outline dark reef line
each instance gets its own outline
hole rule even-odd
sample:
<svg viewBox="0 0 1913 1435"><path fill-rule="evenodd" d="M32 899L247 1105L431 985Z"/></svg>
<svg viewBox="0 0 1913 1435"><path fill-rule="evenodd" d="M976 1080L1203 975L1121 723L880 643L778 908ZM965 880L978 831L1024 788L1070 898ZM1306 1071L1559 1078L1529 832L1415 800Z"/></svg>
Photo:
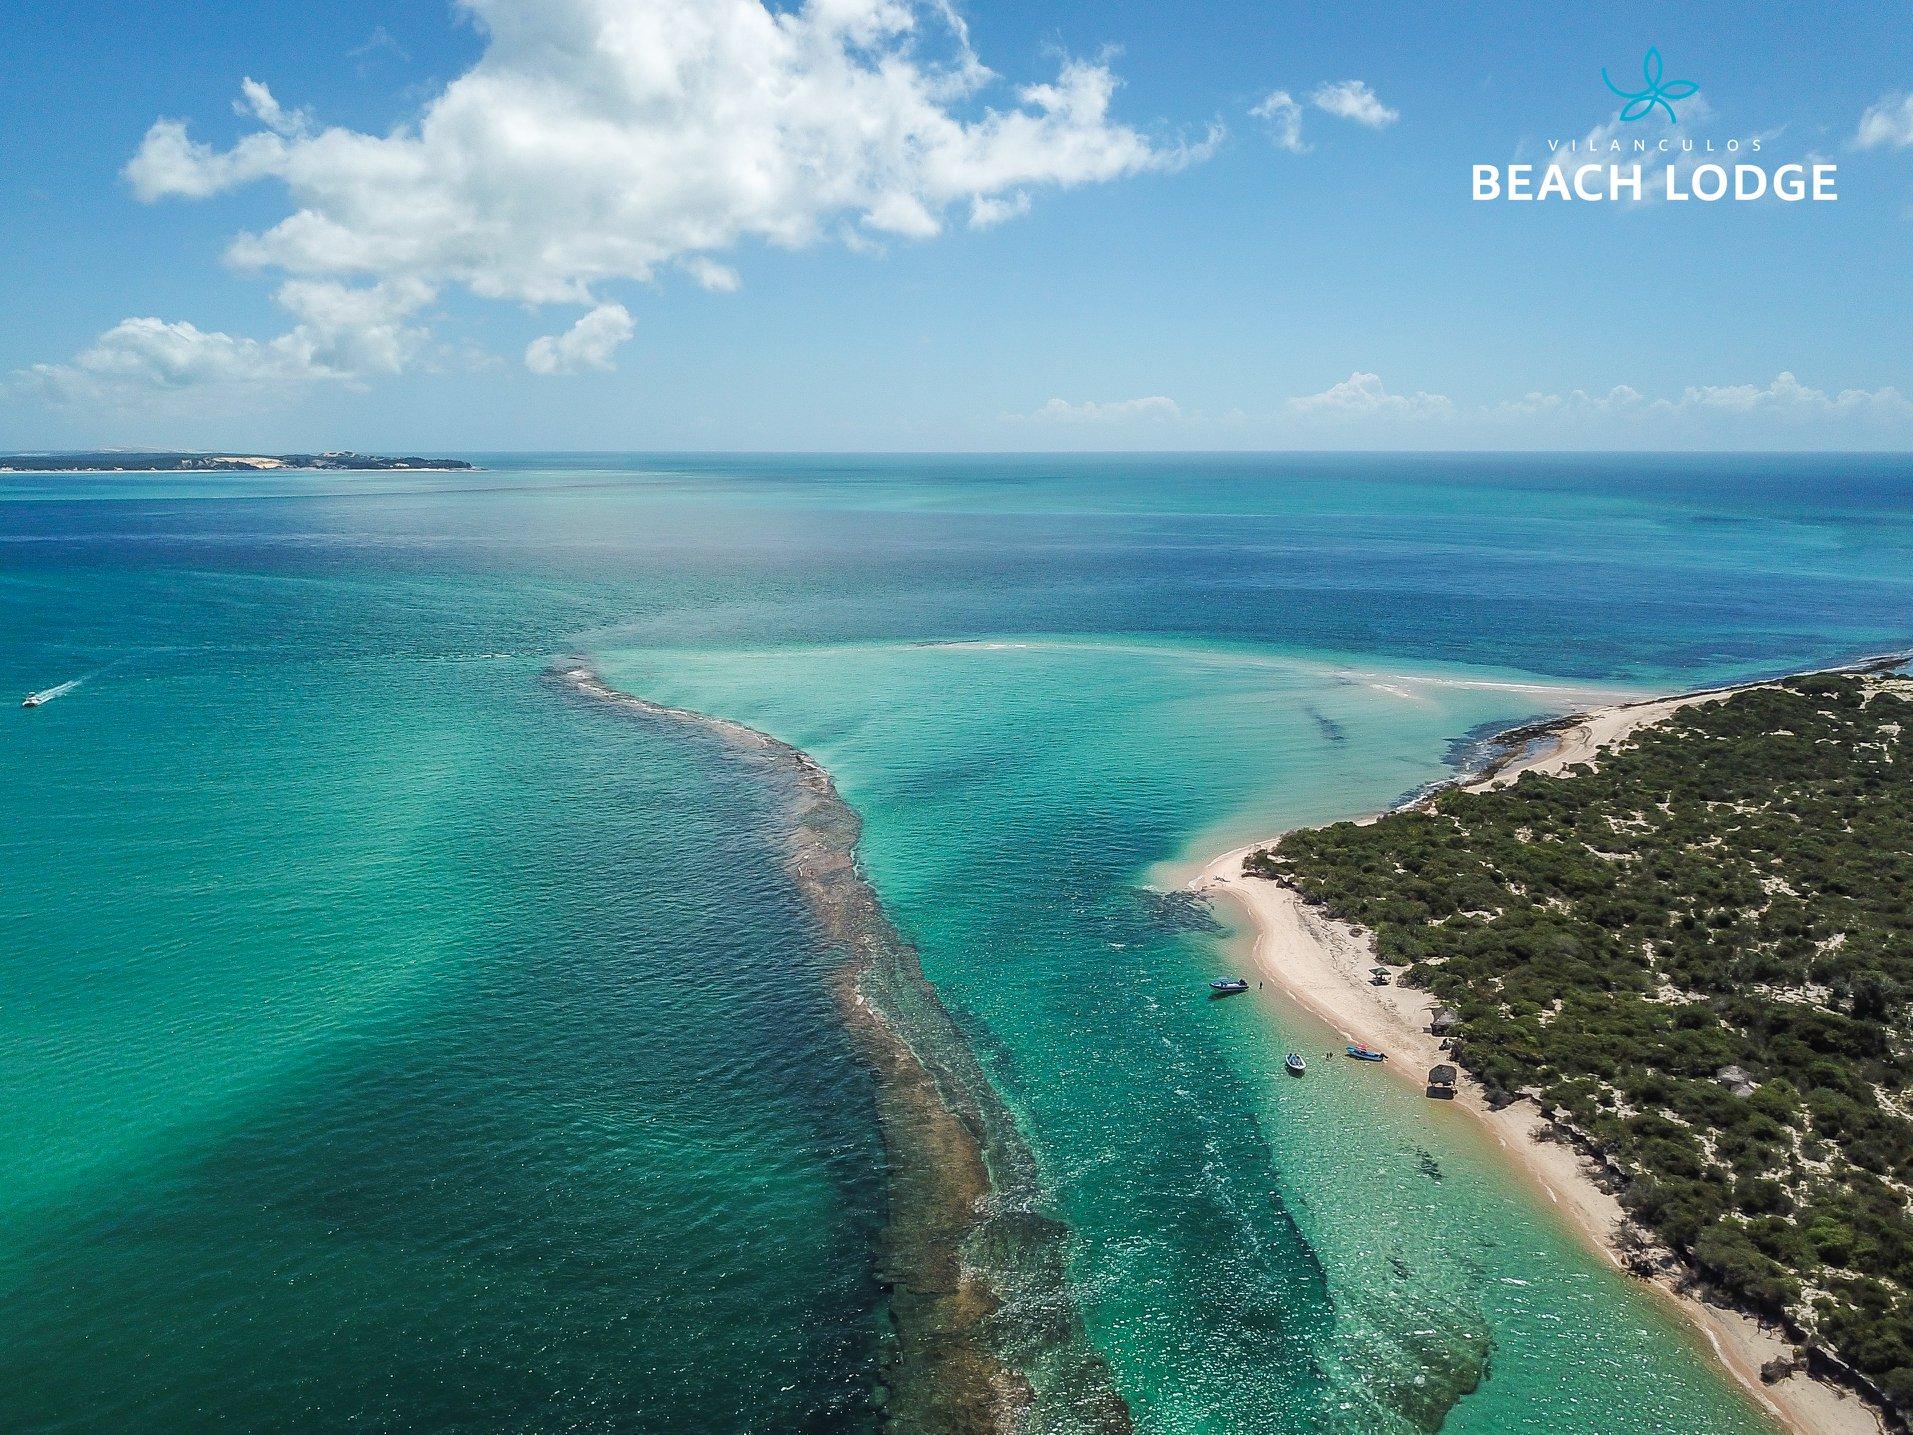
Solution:
<svg viewBox="0 0 1913 1435"><path fill-rule="evenodd" d="M887 1161L888 1213L876 1261L895 1336L882 1363L883 1417L894 1429L955 1434L1047 1429L1126 1435L1132 1423L1105 1362L1089 1343L1065 1286L1065 1226L1040 1211L1034 1159L959 1028L922 973L916 951L890 921L856 860L862 820L838 793L828 772L801 750L739 722L651 702L609 686L587 661L570 659L548 669L548 680L571 693L631 715L716 738L735 756L759 766L780 802L785 830L781 862L822 935L843 958L834 973L834 995L857 1051L872 1073L876 1114Z"/></svg>

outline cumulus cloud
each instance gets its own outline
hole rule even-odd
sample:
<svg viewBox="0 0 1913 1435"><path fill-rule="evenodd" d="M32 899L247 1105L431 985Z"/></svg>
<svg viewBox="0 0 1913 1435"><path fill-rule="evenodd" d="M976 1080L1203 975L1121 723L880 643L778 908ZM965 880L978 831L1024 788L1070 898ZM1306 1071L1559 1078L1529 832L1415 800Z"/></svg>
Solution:
<svg viewBox="0 0 1913 1435"><path fill-rule="evenodd" d="M242 80L240 99L233 103L234 112L243 118L255 118L270 131L285 137L299 136L307 132L311 124L311 112L305 109L287 110L277 101L265 84L248 77Z"/></svg>
<svg viewBox="0 0 1913 1435"><path fill-rule="evenodd" d="M9 388L56 405L81 405L204 402L211 407L236 410L253 403L276 401L323 382L358 386L367 376L399 372L414 356L429 336L407 320L433 297L429 287L407 279L354 287L323 281L287 281L276 297L299 321L286 333L265 342L152 317L130 318L113 327L67 363L36 365L13 374Z"/></svg>
<svg viewBox="0 0 1913 1435"><path fill-rule="evenodd" d="M1518 399L1502 401L1488 411L1494 416L1506 418L1553 417L1563 416L1584 417L1637 410L1644 402L1643 394L1628 385L1617 385L1604 394L1594 395L1582 389L1575 389L1564 394L1532 391Z"/></svg>
<svg viewBox="0 0 1913 1435"><path fill-rule="evenodd" d="M1028 421L1078 425L1138 420L1161 422L1180 419L1183 411L1174 399L1159 395L1104 402L1086 401L1073 404L1061 398L1052 398L1045 404L1025 417Z"/></svg>
<svg viewBox="0 0 1913 1435"><path fill-rule="evenodd" d="M1109 116L1117 79L1104 64L1066 60L1054 81L1022 87L1008 107L971 105L994 81L945 9L890 0L817 0L783 13L749 0L466 0L491 40L479 63L430 103L418 124L380 137L337 128L271 143L274 127L222 153L194 144L175 120L156 123L128 171L142 196L206 194L265 174L283 180L299 211L264 233L242 236L232 252L241 263L323 273L403 271L501 298L585 303L594 282L649 278L663 261L727 249L748 238L795 246L819 240L839 217L885 233L927 237L942 230L948 209L1042 185L1065 187L1183 164L1192 150L1159 143Z"/></svg>
<svg viewBox="0 0 1913 1435"><path fill-rule="evenodd" d="M1676 401L1662 401L1655 407L1677 411L1709 410L1737 414L1773 413L1815 416L1868 415L1890 417L1913 414L1913 405L1892 386L1872 390L1848 389L1832 393L1803 385L1791 372L1782 372L1768 385L1689 386Z"/></svg>
<svg viewBox="0 0 1913 1435"><path fill-rule="evenodd" d="M700 255L684 260L682 266L701 287L714 292L734 292L741 288L741 278L734 269Z"/></svg>
<svg viewBox="0 0 1913 1435"><path fill-rule="evenodd" d="M1378 130L1400 119L1399 112L1383 104L1368 84L1358 79L1321 83L1308 95L1308 102L1325 113ZM1303 107L1287 89L1276 89L1271 91L1248 112L1261 122L1272 144L1279 149L1298 154L1307 152L1310 147L1303 138Z"/></svg>
<svg viewBox="0 0 1913 1435"><path fill-rule="evenodd" d="M1618 432L1630 427L1667 432L1697 431L1730 421L1771 419L1783 425L1845 420L1903 421L1913 417L1913 404L1894 387L1827 391L1806 385L1785 370L1767 384L1691 384L1675 395L1652 398L1625 383L1597 393L1579 388L1563 392L1536 391L1473 409L1463 409L1441 394L1391 394L1376 373L1360 372L1323 392L1289 399L1291 413L1317 417L1486 421L1544 431L1553 426L1587 426Z"/></svg>
<svg viewBox="0 0 1913 1435"><path fill-rule="evenodd" d="M1540 433L1602 434L1617 439L1664 437L1731 437L1743 440L1756 433L1775 435L1890 427L1913 419L1913 404L1893 387L1828 391L1806 385L1784 370L1767 384L1688 385L1675 395L1652 398L1625 384L1597 394L1578 389L1563 393L1536 392L1489 406L1482 415L1495 424Z"/></svg>
<svg viewBox="0 0 1913 1435"><path fill-rule="evenodd" d="M456 285L484 298L578 306L606 330L604 286L679 270L713 291L738 288L738 272L717 257L756 242L795 248L833 238L863 249L873 237L930 238L955 221L982 228L1024 213L1036 193L1174 169L1209 153L1221 131L1193 143L1157 138L1113 117L1118 78L1104 60L1064 59L1051 79L1010 89L980 61L948 0L809 0L783 8L758 0L460 0L487 40L482 57L426 104L416 120L381 134L324 126L249 78L234 108L259 127L224 149L199 141L177 117L155 121L124 173L141 200L199 199L267 179L284 187L291 211L269 228L236 236L227 257L239 267L343 286L413 285L436 294ZM562 366L566 334L538 351Z"/></svg>
<svg viewBox="0 0 1913 1435"><path fill-rule="evenodd" d="M298 358L283 346L200 329L188 322L169 322L150 317L127 319L109 330L67 364L40 364L15 375L16 385L51 402L81 404L109 401L130 391L163 395L191 391L243 391L296 386L306 380Z"/></svg>
<svg viewBox="0 0 1913 1435"><path fill-rule="evenodd" d="M203 198L244 183L279 172L287 161L286 137L272 130L246 135L232 148L223 152L191 139L183 122L162 118L150 128L134 158L123 172L138 199L151 202L164 196Z"/></svg>
<svg viewBox="0 0 1913 1435"><path fill-rule="evenodd" d="M1054 80L1021 88L1007 107L976 103L994 80L943 7L895 0L817 0L781 13L751 0L466 0L490 38L484 57L427 106L418 124L378 136L342 129L251 134L225 152L197 144L175 120L156 123L127 171L141 197L204 195L267 175L282 181L298 210L266 232L240 236L231 253L240 264L319 274L404 273L528 303L591 303L591 285L612 279L649 279L665 261L727 250L748 239L798 246L824 238L839 218L887 234L924 238L942 231L951 208L1007 199L1033 186L1069 187L1179 165L1196 151L1159 143L1110 116L1117 78L1104 63L1066 60Z"/></svg>
<svg viewBox="0 0 1913 1435"><path fill-rule="evenodd" d="M1367 83L1354 79L1323 83L1310 94L1310 103L1325 113L1380 130L1400 119L1399 111L1386 106Z"/></svg>
<svg viewBox="0 0 1913 1435"><path fill-rule="evenodd" d="M1411 394L1390 393L1376 373L1357 371L1347 379L1319 393L1293 397L1287 401L1290 412L1299 416L1321 419L1344 420L1368 418L1401 419L1421 419L1442 418L1452 415L1455 406L1447 396L1419 391Z"/></svg>
<svg viewBox="0 0 1913 1435"><path fill-rule="evenodd" d="M1308 148L1302 137L1302 108L1286 90L1277 89L1272 91L1249 112L1252 116L1263 121L1271 142L1278 148L1294 153L1304 153Z"/></svg>
<svg viewBox="0 0 1913 1435"><path fill-rule="evenodd" d="M970 226L977 228L987 228L1027 213L1032 206L1028 193L1018 191L1001 199L991 196L978 196L972 201L969 219Z"/></svg>
<svg viewBox="0 0 1913 1435"><path fill-rule="evenodd" d="M1862 148L1889 147L1899 149L1913 146L1913 93L1894 93L1885 96L1862 114L1853 143Z"/></svg>
<svg viewBox="0 0 1913 1435"><path fill-rule="evenodd" d="M622 305L607 302L588 312L563 334L536 338L527 348L524 359L527 368L541 375L571 374L590 369L609 370L613 368L612 356L616 349L631 338L635 330L633 319Z"/></svg>
<svg viewBox="0 0 1913 1435"><path fill-rule="evenodd" d="M1825 390L1808 386L1786 371L1767 383L1693 384L1657 397L1625 383L1603 389L1535 390L1512 399L1464 404L1436 392L1393 392L1375 372L1358 371L1324 391L1287 398L1259 411L1189 409L1164 396L1111 401L1072 402L1056 397L1031 413L1002 415L1005 423L1046 426L1060 447L1094 447L1133 442L1146 427L1174 433L1179 446L1274 448L1291 447L1720 449L1853 447L1902 448L1913 433L1913 402L1892 387Z"/></svg>

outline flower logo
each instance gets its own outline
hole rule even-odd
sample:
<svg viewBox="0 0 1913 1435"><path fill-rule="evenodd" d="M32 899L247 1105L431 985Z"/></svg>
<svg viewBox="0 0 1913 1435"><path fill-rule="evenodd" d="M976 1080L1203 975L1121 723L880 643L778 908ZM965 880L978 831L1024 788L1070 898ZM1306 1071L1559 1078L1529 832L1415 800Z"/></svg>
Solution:
<svg viewBox="0 0 1913 1435"><path fill-rule="evenodd" d="M1604 66L1600 72L1609 90L1627 101L1619 113L1622 121L1638 120L1646 117L1657 107L1664 110L1670 123L1678 121L1671 101L1688 98L1698 92L1699 86L1695 82L1684 80L1663 81L1663 60L1657 48L1649 47L1643 61L1644 88L1638 92L1627 91L1614 84Z"/></svg>

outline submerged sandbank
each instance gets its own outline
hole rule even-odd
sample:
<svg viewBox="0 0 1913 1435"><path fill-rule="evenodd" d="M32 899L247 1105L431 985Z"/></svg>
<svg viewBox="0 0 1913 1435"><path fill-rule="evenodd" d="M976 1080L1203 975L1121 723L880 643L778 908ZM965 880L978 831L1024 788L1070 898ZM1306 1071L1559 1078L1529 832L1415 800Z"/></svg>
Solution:
<svg viewBox="0 0 1913 1435"><path fill-rule="evenodd" d="M1785 1332L1706 1298L1684 1264L1629 1223L1615 1193L1620 1183L1592 1151L1579 1148L1529 1099L1496 1109L1464 1071L1454 1104L1484 1125L1508 1158L1580 1234L1615 1265L1646 1281L1699 1330L1724 1368L1774 1417L1799 1435L1878 1435L1885 1427L1877 1411L1851 1390L1801 1370L1771 1383L1762 1379L1762 1366L1796 1353ZM1386 1069L1418 1092L1429 1069L1450 1059L1439 1038L1428 1031L1433 1000L1424 992L1398 985L1373 986L1368 978L1378 959L1371 933L1315 909L1293 887L1245 872L1247 858L1280 840L1280 834L1217 856L1187 885L1234 900L1250 919L1254 962L1278 988L1348 1038L1390 1052ZM1478 769L1412 799L1417 806L1452 786L1474 791L1511 783L1527 772L1556 777L1577 764L1597 763L1603 750L1683 709L1783 680L1767 679L1600 708L1507 730ZM1908 655L1898 654L1817 672L1875 672L1904 664Z"/></svg>
<svg viewBox="0 0 1913 1435"><path fill-rule="evenodd" d="M719 739L734 756L759 766L784 823L781 862L822 935L843 958L834 974L835 994L849 1031L873 1074L876 1113L887 1156L889 1213L877 1261L896 1337L883 1365L885 1418L898 1429L966 1435L1048 1424L1045 1406L1067 1409L1067 1429L1098 1435L1126 1435L1130 1415L1100 1355L1089 1344L1064 1287L1064 1226L1037 1210L1035 1162L959 1030L922 974L916 952L889 920L856 861L861 819L840 797L828 772L801 750L738 722L654 703L609 686L586 661L555 664L548 676L565 690L625 713Z"/></svg>

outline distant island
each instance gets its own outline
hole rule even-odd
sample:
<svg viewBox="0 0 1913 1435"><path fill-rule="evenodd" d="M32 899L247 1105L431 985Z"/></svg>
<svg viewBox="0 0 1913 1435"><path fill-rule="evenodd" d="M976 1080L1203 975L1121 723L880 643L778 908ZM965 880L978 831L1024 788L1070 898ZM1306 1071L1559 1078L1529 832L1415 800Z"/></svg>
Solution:
<svg viewBox="0 0 1913 1435"><path fill-rule="evenodd" d="M1468 1097L1520 1151L1524 1109L1540 1113L1539 1134L1579 1151L1590 1177L1620 1203L1610 1248L1633 1270L1679 1289L1694 1281L1785 1333L1759 1376L1778 1383L1801 1369L1858 1388L1899 1419L1913 1406L1913 877L1913 685L1887 661L1865 668L1614 708L1517 731L1501 767L1376 819L1288 833L1277 845L1246 850L1223 878L1259 906L1271 971L1353 1028L1376 1032L1410 1060L1454 1062L1474 1079ZM1862 1428L1858 1421L1787 1410L1795 1429ZM1551 1194L1574 1197L1572 1167L1539 1163Z"/></svg>
<svg viewBox="0 0 1913 1435"><path fill-rule="evenodd" d="M253 455L226 453L83 451L66 453L0 455L0 472L254 472L288 470L346 471L469 471L476 467L468 462L452 458L392 457L337 451L314 454Z"/></svg>

